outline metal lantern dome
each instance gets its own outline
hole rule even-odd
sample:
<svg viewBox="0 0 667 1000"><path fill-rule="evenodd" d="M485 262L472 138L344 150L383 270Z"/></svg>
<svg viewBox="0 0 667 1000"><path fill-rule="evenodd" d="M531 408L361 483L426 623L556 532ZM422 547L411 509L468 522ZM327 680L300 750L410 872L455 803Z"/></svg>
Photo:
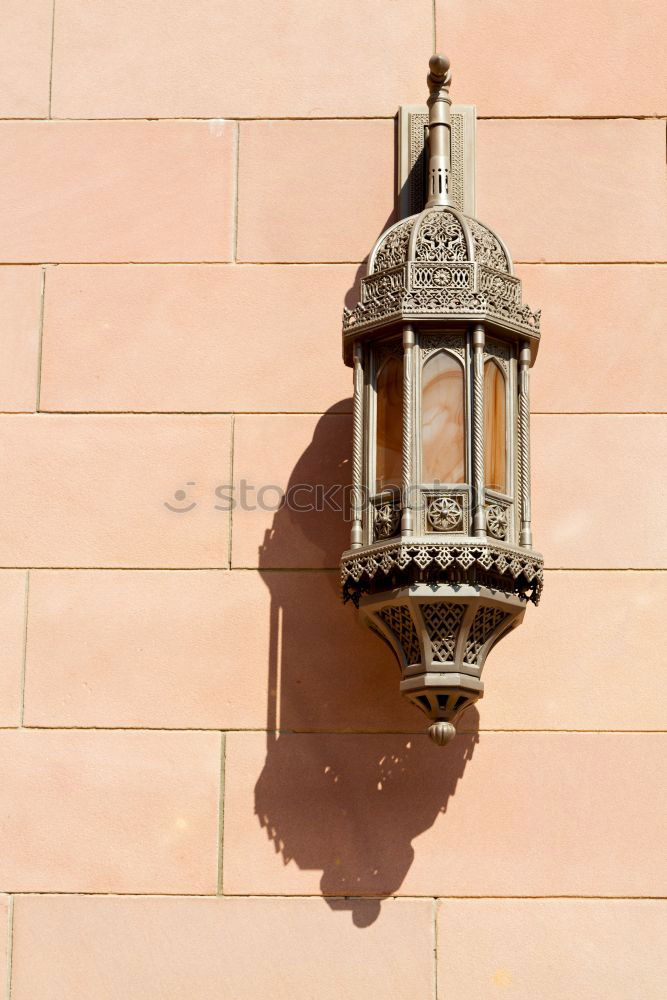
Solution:
<svg viewBox="0 0 667 1000"><path fill-rule="evenodd" d="M372 249L358 304L343 316L343 355L354 370L353 469L351 546L342 556L343 598L355 602L363 619L393 649L402 671L401 691L431 719L430 736L441 745L453 738L457 716L483 695L482 669L489 652L500 638L522 621L528 600L538 603L543 581L543 560L532 548L530 502L529 369L536 358L541 315L522 303L521 280L514 275L510 253L496 232L456 208L451 192L450 70L447 58L435 55L430 61L428 198L425 209L387 228Z"/></svg>

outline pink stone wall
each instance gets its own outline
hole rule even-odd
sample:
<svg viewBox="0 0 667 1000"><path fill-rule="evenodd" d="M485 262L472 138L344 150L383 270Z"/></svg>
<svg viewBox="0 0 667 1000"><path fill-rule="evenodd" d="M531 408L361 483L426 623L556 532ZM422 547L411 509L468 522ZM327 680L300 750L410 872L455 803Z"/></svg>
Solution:
<svg viewBox="0 0 667 1000"><path fill-rule="evenodd" d="M0 17L0 431L4 459L0 541L0 1000L224 1000L361 998L663 1000L667 974L664 768L667 740L664 347L667 286L664 51L667 7L661 0L280 0L5 0ZM226 509L224 484L344 483L348 476L351 376L340 360L340 316L368 249L394 212L394 115L399 103L421 101L435 40L452 58L455 101L478 104L478 213L508 240L524 282L526 301L544 309L543 344L533 380L535 533L548 565L544 602L489 658L486 696L447 752L426 742L423 717L400 698L391 656L338 601L336 566L348 529L336 515Z"/></svg>

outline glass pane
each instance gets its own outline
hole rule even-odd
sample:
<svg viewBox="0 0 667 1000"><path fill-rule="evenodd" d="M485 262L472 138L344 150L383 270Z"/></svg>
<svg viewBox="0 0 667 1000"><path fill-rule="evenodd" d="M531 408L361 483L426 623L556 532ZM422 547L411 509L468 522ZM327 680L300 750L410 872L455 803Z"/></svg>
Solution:
<svg viewBox="0 0 667 1000"><path fill-rule="evenodd" d="M485 365L484 378L484 419L485 467L486 485L490 488L505 493L507 492L506 469L506 402L505 377L499 366L494 361L487 361Z"/></svg>
<svg viewBox="0 0 667 1000"><path fill-rule="evenodd" d="M377 380L377 432L376 491L392 485L400 485L402 473L403 368L402 359L398 357L390 357L381 368Z"/></svg>
<svg viewBox="0 0 667 1000"><path fill-rule="evenodd" d="M441 351L431 356L424 365L422 377L422 477L425 482L460 483L465 481L464 381L462 367L450 354Z"/></svg>

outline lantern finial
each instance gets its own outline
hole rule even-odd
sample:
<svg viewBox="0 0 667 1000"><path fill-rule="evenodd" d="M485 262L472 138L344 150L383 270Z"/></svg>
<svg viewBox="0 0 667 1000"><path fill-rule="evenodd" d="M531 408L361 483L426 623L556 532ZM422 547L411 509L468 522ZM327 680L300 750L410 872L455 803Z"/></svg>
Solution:
<svg viewBox="0 0 667 1000"><path fill-rule="evenodd" d="M450 107L449 87L451 82L450 62L446 56L434 53L429 62L430 73L427 78L429 89L429 98L427 102L429 110L429 170L427 207L439 205L452 206L454 202L450 194L451 144Z"/></svg>
<svg viewBox="0 0 667 1000"><path fill-rule="evenodd" d="M447 56L436 53L429 59L429 68L430 72L427 80L431 91L434 85L448 89L451 82L450 62Z"/></svg>

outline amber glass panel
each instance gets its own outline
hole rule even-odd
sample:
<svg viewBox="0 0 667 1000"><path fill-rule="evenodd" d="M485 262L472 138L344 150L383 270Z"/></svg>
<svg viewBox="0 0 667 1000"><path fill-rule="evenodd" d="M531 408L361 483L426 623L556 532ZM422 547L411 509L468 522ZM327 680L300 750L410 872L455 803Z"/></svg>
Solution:
<svg viewBox="0 0 667 1000"><path fill-rule="evenodd" d="M422 477L425 482L460 483L465 481L465 437L463 368L449 353L439 352L430 357L424 365L422 377Z"/></svg>
<svg viewBox="0 0 667 1000"><path fill-rule="evenodd" d="M505 377L499 366L494 361L487 361L485 365L484 378L484 419L485 467L486 485L490 488L505 493L507 492L506 470L507 466L506 445L506 400Z"/></svg>
<svg viewBox="0 0 667 1000"><path fill-rule="evenodd" d="M377 429L376 490L401 483L402 463L403 369L402 360L397 357L390 357L381 368L377 380Z"/></svg>

